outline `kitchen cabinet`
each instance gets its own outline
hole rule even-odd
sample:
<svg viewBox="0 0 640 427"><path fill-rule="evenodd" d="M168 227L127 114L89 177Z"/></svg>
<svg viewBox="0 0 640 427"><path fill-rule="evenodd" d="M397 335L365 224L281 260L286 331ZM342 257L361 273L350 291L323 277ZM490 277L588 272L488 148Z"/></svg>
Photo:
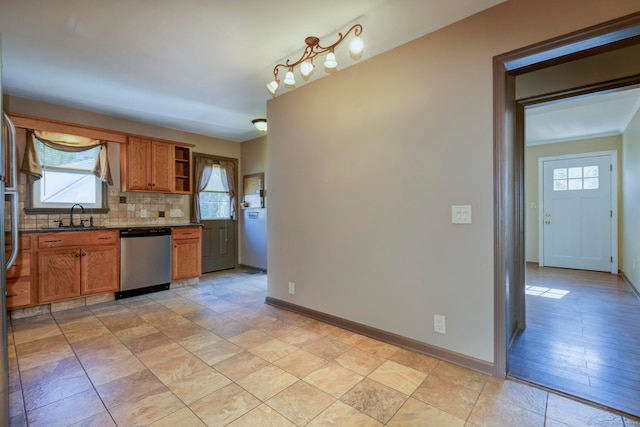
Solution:
<svg viewBox="0 0 640 427"><path fill-rule="evenodd" d="M37 235L37 277L38 303L49 303L66 299L106 292L114 292L119 290L119 234L117 230L102 230L98 231L64 232L46 233Z"/></svg>
<svg viewBox="0 0 640 427"><path fill-rule="evenodd" d="M121 150L121 157L125 157L124 162L121 158L121 163L125 165L125 173L121 175L121 181L122 191L166 192L167 193L171 192L172 188L171 184L173 179L173 166L172 147L169 143L134 137L129 137L126 149Z"/></svg>
<svg viewBox="0 0 640 427"><path fill-rule="evenodd" d="M201 276L202 266L202 232L201 227L181 227L177 228L172 228L172 280L182 280Z"/></svg>
<svg viewBox="0 0 640 427"><path fill-rule="evenodd" d="M8 309L23 307L31 305L32 295L31 287L32 283L32 248L32 235L21 235L19 239L19 252L15 262L6 272L6 303ZM5 252L5 257L9 256L8 248Z"/></svg>
<svg viewBox="0 0 640 427"><path fill-rule="evenodd" d="M192 171L191 158L191 146L164 141L129 136L126 148L121 148L121 190L135 192L152 192L186 194L191 194L191 175Z"/></svg>

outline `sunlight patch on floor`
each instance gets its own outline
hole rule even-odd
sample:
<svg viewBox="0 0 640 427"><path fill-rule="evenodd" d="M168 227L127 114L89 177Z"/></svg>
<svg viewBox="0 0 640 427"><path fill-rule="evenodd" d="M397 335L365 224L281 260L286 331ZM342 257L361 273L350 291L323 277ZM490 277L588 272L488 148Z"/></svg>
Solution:
<svg viewBox="0 0 640 427"><path fill-rule="evenodd" d="M570 291L552 288L535 286L525 286L525 294L528 295L545 297L547 298L560 299L569 294Z"/></svg>

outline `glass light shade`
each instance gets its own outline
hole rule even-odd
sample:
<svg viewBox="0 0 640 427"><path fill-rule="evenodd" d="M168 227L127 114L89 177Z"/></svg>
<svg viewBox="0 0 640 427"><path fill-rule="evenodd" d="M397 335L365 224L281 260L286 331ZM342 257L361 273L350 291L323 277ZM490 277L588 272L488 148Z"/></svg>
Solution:
<svg viewBox="0 0 640 427"><path fill-rule="evenodd" d="M324 63L324 67L328 69L333 69L337 67L337 63L335 55L333 52L331 52L327 54L326 59Z"/></svg>
<svg viewBox="0 0 640 427"><path fill-rule="evenodd" d="M274 96L279 86L277 81L274 80L266 85L267 90Z"/></svg>
<svg viewBox="0 0 640 427"><path fill-rule="evenodd" d="M304 61L300 66L300 71L303 77L307 77L313 73L314 69L314 68L313 64L309 61Z"/></svg>
<svg viewBox="0 0 640 427"><path fill-rule="evenodd" d="M354 56L358 56L362 53L364 45L362 39L359 37L355 37L351 42L349 47L350 53Z"/></svg>
<svg viewBox="0 0 640 427"><path fill-rule="evenodd" d="M252 121L252 122L257 130L261 132L266 132L267 130L267 123L266 119L256 119Z"/></svg>
<svg viewBox="0 0 640 427"><path fill-rule="evenodd" d="M284 81L283 79L284 84L290 86L294 86L295 84L295 79L294 74L292 71L288 71L285 76Z"/></svg>

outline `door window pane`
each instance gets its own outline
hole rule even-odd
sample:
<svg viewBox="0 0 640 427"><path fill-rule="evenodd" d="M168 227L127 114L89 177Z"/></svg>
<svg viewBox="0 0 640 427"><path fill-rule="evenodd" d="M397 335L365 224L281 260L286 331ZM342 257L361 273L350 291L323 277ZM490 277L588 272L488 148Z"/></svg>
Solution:
<svg viewBox="0 0 640 427"><path fill-rule="evenodd" d="M584 189L598 189L599 187L599 180L596 176L596 178L585 178L584 181Z"/></svg>
<svg viewBox="0 0 640 427"><path fill-rule="evenodd" d="M230 196L224 189L221 176L222 170L218 165L214 165L209 182L203 191L199 193L199 197L201 213L202 220L230 219Z"/></svg>
<svg viewBox="0 0 640 427"><path fill-rule="evenodd" d="M571 190L581 190L582 188L582 179L569 179L568 182L568 189Z"/></svg>
<svg viewBox="0 0 640 427"><path fill-rule="evenodd" d="M567 189L567 181L565 180L554 180L553 185L554 186L553 189L555 191L566 191Z"/></svg>
<svg viewBox="0 0 640 427"><path fill-rule="evenodd" d="M574 168L569 168L568 172L568 176L570 179L573 178L582 178L582 167L572 167Z"/></svg>
<svg viewBox="0 0 640 427"><path fill-rule="evenodd" d="M579 190L590 190L599 188L599 165L594 165L592 166L565 168L557 168L553 170L553 191L563 191L570 190L574 191Z"/></svg>
<svg viewBox="0 0 640 427"><path fill-rule="evenodd" d="M598 177L599 175L599 166L595 165L596 166L588 166L584 167L584 177Z"/></svg>
<svg viewBox="0 0 640 427"><path fill-rule="evenodd" d="M554 180L561 179L566 179L567 177L567 169L565 168L557 168L553 170L553 178Z"/></svg>

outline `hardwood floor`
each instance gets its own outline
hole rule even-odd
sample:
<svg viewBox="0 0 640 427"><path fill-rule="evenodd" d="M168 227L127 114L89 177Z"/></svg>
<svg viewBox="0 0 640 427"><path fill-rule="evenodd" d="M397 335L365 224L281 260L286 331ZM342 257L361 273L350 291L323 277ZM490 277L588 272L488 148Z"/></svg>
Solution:
<svg viewBox="0 0 640 427"><path fill-rule="evenodd" d="M508 357L508 375L619 410L640 417L640 301L620 276L605 273L542 267L527 264L526 330L516 338Z"/></svg>

